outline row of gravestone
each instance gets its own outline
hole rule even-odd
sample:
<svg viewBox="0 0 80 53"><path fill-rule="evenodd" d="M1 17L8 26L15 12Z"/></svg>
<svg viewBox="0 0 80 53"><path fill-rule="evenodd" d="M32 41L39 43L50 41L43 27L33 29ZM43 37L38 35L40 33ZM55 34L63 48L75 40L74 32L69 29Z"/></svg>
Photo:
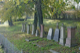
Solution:
<svg viewBox="0 0 80 53"><path fill-rule="evenodd" d="M59 25L58 22L55 30L54 35L53 37L53 29L51 27L48 32L47 39L49 40L53 39L55 41L60 43L58 44L64 45L70 47L76 46L75 33L75 31L76 27L70 27L72 26L68 27L67 28L67 37L66 39L65 32L65 27L63 23L60 30L59 27ZM32 35L36 34L34 35L38 36L39 35L39 31L37 29L35 32L35 28L33 24L32 27ZM42 24L41 26L40 37L43 38L44 36L44 25ZM26 23L23 23L22 26L22 32L25 32L26 30ZM30 24L28 24L27 27L27 34L30 34Z"/></svg>

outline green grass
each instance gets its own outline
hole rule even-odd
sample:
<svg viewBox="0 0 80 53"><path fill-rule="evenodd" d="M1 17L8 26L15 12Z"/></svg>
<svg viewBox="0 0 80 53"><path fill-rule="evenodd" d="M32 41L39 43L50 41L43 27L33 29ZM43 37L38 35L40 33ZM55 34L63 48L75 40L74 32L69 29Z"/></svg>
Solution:
<svg viewBox="0 0 80 53"><path fill-rule="evenodd" d="M2 46L0 46L0 53L4 53L4 49L3 51Z"/></svg>
<svg viewBox="0 0 80 53"><path fill-rule="evenodd" d="M29 34L25 34L28 32L23 33L21 32L22 24L22 23L27 22L27 24L31 24L30 23L32 24L33 23L33 19L29 19L26 21L22 21L14 22L14 26L10 27L0 27L0 34L6 35L4 36L7 37L17 48L21 50L22 48L26 53L26 51L30 53L34 52L35 53L41 53L41 51L47 51L47 53L49 53L48 50L51 49L58 51L62 53L70 53L68 52L73 53L74 53L80 50L78 50L78 49L80 45L80 38L79 39L80 35L80 22L79 21L69 20L54 20L44 19L44 31L47 32L48 32L49 28L53 28L53 34L54 32L56 27L56 23L59 22L59 29L61 25L63 22L65 26L66 26L65 29L65 34L67 37L67 26L76 26L77 25L76 33L75 37L76 35L77 44L79 44L78 46L74 47L71 48L59 45L58 43L52 40L50 41L54 44L51 46L42 47L40 48L38 47L33 44L31 44L31 42L35 42L44 41L42 40L46 41L43 43L47 42L48 44L49 40L46 39L46 36L45 38L41 38L33 36ZM25 38L29 38L27 37L31 37L31 39L39 38L39 40L29 42L25 41ZM32 30L32 26L31 28L30 32ZM44 35L47 36L47 35L48 34Z"/></svg>

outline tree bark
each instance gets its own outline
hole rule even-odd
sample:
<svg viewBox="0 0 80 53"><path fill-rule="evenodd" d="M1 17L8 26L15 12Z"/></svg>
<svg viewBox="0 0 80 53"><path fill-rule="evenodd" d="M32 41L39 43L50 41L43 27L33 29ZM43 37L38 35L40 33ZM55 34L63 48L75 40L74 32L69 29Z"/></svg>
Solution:
<svg viewBox="0 0 80 53"><path fill-rule="evenodd" d="M37 10L37 13L38 11L37 16L39 20L39 27L41 30L41 24L43 24L43 18L41 5L41 0L37 0L37 8L36 6Z"/></svg>
<svg viewBox="0 0 80 53"><path fill-rule="evenodd" d="M37 2L35 2L35 8L34 19L34 23L33 21L34 27L34 33L36 33L37 27L37 19L38 21L37 16L37 5L36 7Z"/></svg>
<svg viewBox="0 0 80 53"><path fill-rule="evenodd" d="M37 12L35 12L34 19L34 24L33 22L34 26L34 33L36 33L37 25Z"/></svg>
<svg viewBox="0 0 80 53"><path fill-rule="evenodd" d="M8 19L9 26L13 26L12 18L10 17L9 21Z"/></svg>

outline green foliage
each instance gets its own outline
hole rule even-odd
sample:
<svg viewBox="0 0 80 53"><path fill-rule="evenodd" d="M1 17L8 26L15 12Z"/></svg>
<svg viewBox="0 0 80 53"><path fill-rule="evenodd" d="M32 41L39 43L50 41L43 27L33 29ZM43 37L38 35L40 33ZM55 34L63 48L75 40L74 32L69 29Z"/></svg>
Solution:
<svg viewBox="0 0 80 53"><path fill-rule="evenodd" d="M28 4L27 4L28 0L25 0L25 2L21 0L13 1L12 0L11 1L6 1L6 2L4 2L2 9L0 10L1 18L2 18L2 20L6 21L5 20L9 20L10 19L10 16L13 19L21 18L24 14L25 11L27 14L31 14L32 13L32 10L30 10L32 8L32 6ZM26 3L25 3L26 2Z"/></svg>
<svg viewBox="0 0 80 53"><path fill-rule="evenodd" d="M10 19L11 16L13 20L14 19L21 18L24 14L25 11L27 15L29 15L33 13L34 12L35 14L36 11L32 8L34 8L34 4L39 0L13 0L15 1L12 0L10 1L5 2L4 6L3 4L3 9L1 10L0 11L1 16L3 20L7 20ZM49 17L54 18L52 17L56 14L59 15L64 11L68 8L64 8L68 5L64 4L66 3L62 1L64 0L55 1L57 0L40 0L43 2L41 4L43 17ZM74 6L73 6L69 9L74 8ZM77 1L78 0L76 0L76 1Z"/></svg>
<svg viewBox="0 0 80 53"><path fill-rule="evenodd" d="M80 15L80 10L77 10L74 15L78 17L79 19Z"/></svg>
<svg viewBox="0 0 80 53"><path fill-rule="evenodd" d="M57 0L46 0L48 1L45 0L43 2L42 0L43 9L42 7L43 11L43 15L44 17L47 16L53 17L53 14L54 16L57 12L58 15L62 13L62 11L66 10L65 9L65 5L66 6L64 2L62 1L64 0L55 1Z"/></svg>
<svg viewBox="0 0 80 53"><path fill-rule="evenodd" d="M76 1L78 4L80 1L80 0L73 0Z"/></svg>

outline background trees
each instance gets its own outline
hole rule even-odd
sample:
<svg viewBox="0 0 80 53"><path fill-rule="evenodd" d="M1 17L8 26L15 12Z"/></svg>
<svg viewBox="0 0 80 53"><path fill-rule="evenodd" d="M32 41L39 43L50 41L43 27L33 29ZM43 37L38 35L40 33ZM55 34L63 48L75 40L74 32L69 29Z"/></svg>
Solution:
<svg viewBox="0 0 80 53"><path fill-rule="evenodd" d="M39 28L42 23L43 25L43 18L47 18L51 19L55 18L54 19L64 19L65 17L64 16L64 12L65 10L74 8L74 6L70 7L71 8L66 8L67 4L64 2L62 1L64 0L12 0L4 2L2 10L0 11L1 13L0 14L3 20L10 20L10 24L11 23L13 19L22 18L20 17L24 16L24 12L26 12L26 14L32 14L34 11L34 23L32 23L36 26L35 27L37 26L37 22L39 22ZM62 17L63 15L63 18Z"/></svg>

